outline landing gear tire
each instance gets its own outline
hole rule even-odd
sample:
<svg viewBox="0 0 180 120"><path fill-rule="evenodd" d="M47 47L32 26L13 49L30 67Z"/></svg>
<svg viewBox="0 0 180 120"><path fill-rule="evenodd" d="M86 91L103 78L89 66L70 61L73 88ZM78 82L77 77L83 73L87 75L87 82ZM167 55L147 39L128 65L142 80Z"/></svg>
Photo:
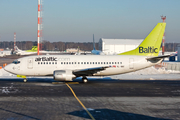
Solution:
<svg viewBox="0 0 180 120"><path fill-rule="evenodd" d="M87 83L88 81L89 80L85 77L83 77L82 80L83 83Z"/></svg>
<svg viewBox="0 0 180 120"><path fill-rule="evenodd" d="M24 82L27 82L27 79L25 77Z"/></svg>

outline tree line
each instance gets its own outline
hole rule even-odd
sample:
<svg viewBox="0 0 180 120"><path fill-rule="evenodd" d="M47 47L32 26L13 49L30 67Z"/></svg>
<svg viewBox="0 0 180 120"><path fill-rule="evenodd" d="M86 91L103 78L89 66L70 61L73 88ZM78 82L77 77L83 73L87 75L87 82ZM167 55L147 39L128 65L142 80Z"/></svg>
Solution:
<svg viewBox="0 0 180 120"><path fill-rule="evenodd" d="M41 50L55 51L53 50L58 51L64 51L69 48L79 48L80 50L89 51L93 49L93 45L92 42L86 42L82 43L78 42L77 43L73 42L54 42L44 41L40 44ZM17 40L16 45L19 49L26 50L28 50L32 48L32 46L37 46L37 41L18 41ZM14 42L12 41L2 41L4 42L0 42L0 49L7 49L5 48L13 49L14 47ZM98 48L98 43L95 43L96 48Z"/></svg>
<svg viewBox="0 0 180 120"><path fill-rule="evenodd" d="M81 50L87 51L91 51L93 49L93 45L92 42L82 42L84 43L76 42L64 42L58 41L60 42L55 42L43 41L41 44L41 50L58 51L64 51L69 48L79 48ZM32 46L37 46L37 41L18 41L17 40L16 45L19 49L26 50L28 50L32 48ZM179 43L165 43L165 51L171 52L176 51L177 51L177 45L178 47ZM7 49L5 48L13 49L14 47L14 42L12 41L3 41L1 42L0 43L0 49ZM98 43L95 43L95 46L97 50L98 48Z"/></svg>

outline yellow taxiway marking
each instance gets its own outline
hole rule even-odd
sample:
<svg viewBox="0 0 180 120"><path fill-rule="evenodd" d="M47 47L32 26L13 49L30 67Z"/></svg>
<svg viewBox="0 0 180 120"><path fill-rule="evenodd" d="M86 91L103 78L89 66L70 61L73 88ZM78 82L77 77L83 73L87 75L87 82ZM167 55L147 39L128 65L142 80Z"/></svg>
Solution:
<svg viewBox="0 0 180 120"><path fill-rule="evenodd" d="M69 88L73 94L74 96L81 105L89 115L90 116L92 120L96 120L95 119L90 113L80 100L78 98L71 87L66 83L66 84Z"/></svg>
<svg viewBox="0 0 180 120"><path fill-rule="evenodd" d="M52 82L52 84L65 84L65 82ZM68 82L68 84L79 84L79 82Z"/></svg>
<svg viewBox="0 0 180 120"><path fill-rule="evenodd" d="M69 84L79 84L79 82L66 82Z"/></svg>

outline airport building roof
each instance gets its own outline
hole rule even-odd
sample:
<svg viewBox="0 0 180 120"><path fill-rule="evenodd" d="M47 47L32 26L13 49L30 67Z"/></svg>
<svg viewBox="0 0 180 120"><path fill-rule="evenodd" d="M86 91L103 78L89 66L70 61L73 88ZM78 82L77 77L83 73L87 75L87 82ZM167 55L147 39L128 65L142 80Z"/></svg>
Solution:
<svg viewBox="0 0 180 120"><path fill-rule="evenodd" d="M100 41L105 43L106 44L112 45L116 44L117 46L117 44L124 45L138 45L144 40L142 39L107 39L101 38Z"/></svg>

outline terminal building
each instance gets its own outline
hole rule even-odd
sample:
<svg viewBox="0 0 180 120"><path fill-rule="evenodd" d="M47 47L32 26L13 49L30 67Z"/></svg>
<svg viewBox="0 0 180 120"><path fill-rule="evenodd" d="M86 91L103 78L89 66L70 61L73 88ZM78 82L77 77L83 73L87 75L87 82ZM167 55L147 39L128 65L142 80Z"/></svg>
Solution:
<svg viewBox="0 0 180 120"><path fill-rule="evenodd" d="M135 49L143 40L144 39L108 39L100 38L99 43L99 50L100 50L104 53L108 55L118 54L121 53Z"/></svg>

